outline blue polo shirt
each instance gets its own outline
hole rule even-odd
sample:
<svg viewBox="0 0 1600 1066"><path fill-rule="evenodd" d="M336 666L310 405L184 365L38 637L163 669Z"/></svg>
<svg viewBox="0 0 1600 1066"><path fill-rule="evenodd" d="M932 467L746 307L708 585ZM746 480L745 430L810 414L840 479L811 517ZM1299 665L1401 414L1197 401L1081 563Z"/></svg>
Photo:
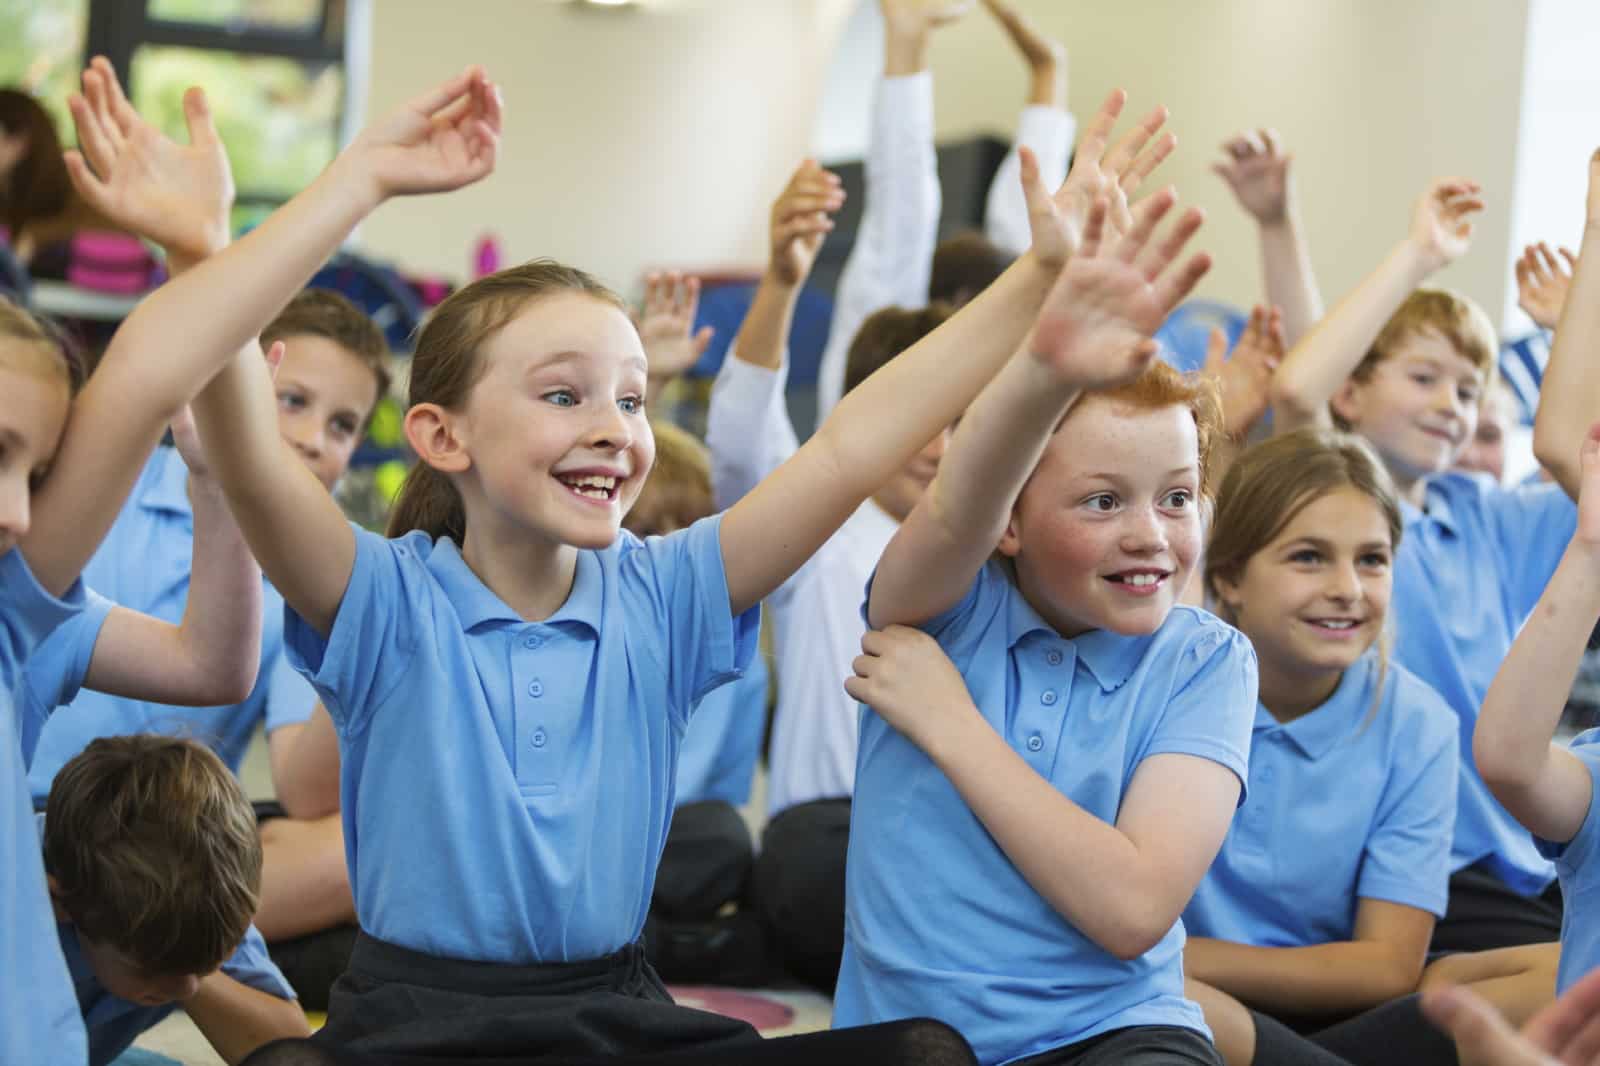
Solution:
<svg viewBox="0 0 1600 1066"><path fill-rule="evenodd" d="M41 805L58 770L97 737L156 732L189 736L209 745L236 772L258 724L264 721L268 730L308 719L316 701L311 689L296 677L274 683L282 649L282 600L270 586L265 584L261 666L254 689L243 702L227 707L193 708L154 704L78 689L106 614L92 612L53 633L30 662L18 699L27 721L47 715L29 761L29 783L36 803ZM187 492L188 472L175 448L157 448L99 550L84 570L84 581L107 600L175 624L181 622L189 591L193 537L193 515ZM65 702L71 713L48 714Z"/></svg>
<svg viewBox="0 0 1600 1066"><path fill-rule="evenodd" d="M289 654L320 692L340 738L342 811L349 871L362 927L371 935L410 949L445 957L522 964L593 959L635 942L641 934L673 804L678 753L691 708L703 695L745 670L755 649L760 612L731 616L719 538L720 515L673 534L641 541L625 531L604 551L579 551L573 588L563 606L542 622L525 621L477 578L448 537L433 544L419 531L391 541L357 528L354 569L326 641L290 611L285 625Z"/></svg>
<svg viewBox="0 0 1600 1066"><path fill-rule="evenodd" d="M1600 964L1600 860L1596 859L1600 844L1600 729L1591 729L1576 737L1569 748L1589 771L1591 779L1590 810L1576 836L1564 844L1536 838L1541 855L1554 860L1565 903L1562 922L1560 958L1558 968L1557 993L1562 993Z"/></svg>
<svg viewBox="0 0 1600 1066"><path fill-rule="evenodd" d="M678 807L692 802L719 801L738 806L748 802L766 725L769 673L764 656L755 654L743 676L708 693L694 709L680 748L676 784L675 803Z"/></svg>
<svg viewBox="0 0 1600 1066"><path fill-rule="evenodd" d="M933 761L880 717L863 709L847 869L846 943L835 998L834 1025L849 1026L919 1016L940 1019L962 1032L983 1064L1007 1062L1061 1047L1116 1028L1150 1025L1182 1026L1209 1035L1199 1008L1183 997L1181 921L1139 959L1120 961L1079 932L1026 881ZM990 562L959 605L927 625L959 670L980 713L1032 768L1082 809L1114 824L1125 790L1144 758L1176 752L1214 760L1244 779L1258 681L1254 652L1240 633L1203 611L1177 606L1156 633L1136 638L1095 630L1070 640L1059 636L1028 604L998 563Z"/></svg>
<svg viewBox="0 0 1600 1066"><path fill-rule="evenodd" d="M66 961L89 1042L89 1066L102 1066L111 1062L144 1032L157 1024L178 1007L173 1003L156 1006L146 1006L123 999L108 992L95 975L74 926L69 922L58 922L56 930L61 952ZM219 968L222 973L247 986L285 1000L296 1000L294 991L270 957L264 940L252 924L236 950ZM44 814L36 815L40 839L44 832Z"/></svg>
<svg viewBox="0 0 1600 1066"><path fill-rule="evenodd" d="M1538 854L1527 831L1495 800L1476 771L1472 756L1472 738L1480 706L1515 637L1543 591L1576 527L1576 506L1558 485L1548 483L1503 490L1486 476L1449 473L1428 479L1424 511L1403 502L1405 532L1394 562L1395 659L1434 689L1458 716L1461 769L1452 871L1481 861L1509 887L1528 896L1540 892L1555 875L1552 865Z"/></svg>
<svg viewBox="0 0 1600 1066"><path fill-rule="evenodd" d="M1369 898L1445 914L1459 769L1456 717L1432 690L1397 664L1382 672L1376 651L1370 651L1347 670L1329 701L1289 723L1280 723L1258 703L1250 755L1248 801L1238 813L1219 854L1183 915L1188 934L1265 947L1294 947L1353 940L1358 901Z"/></svg>
<svg viewBox="0 0 1600 1066"><path fill-rule="evenodd" d="M84 596L80 582L60 600L49 595L38 583L18 550L0 553L0 1062L81 1064L87 1061L86 1036L65 962L59 949L33 813L10 694L32 649L53 630L83 608Z"/></svg>

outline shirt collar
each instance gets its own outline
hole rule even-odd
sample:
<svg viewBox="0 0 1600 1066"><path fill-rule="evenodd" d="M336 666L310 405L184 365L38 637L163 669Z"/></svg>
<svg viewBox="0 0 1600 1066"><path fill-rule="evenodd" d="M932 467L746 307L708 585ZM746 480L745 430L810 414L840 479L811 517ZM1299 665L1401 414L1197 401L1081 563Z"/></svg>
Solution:
<svg viewBox="0 0 1600 1066"><path fill-rule="evenodd" d="M469 632L480 625L497 622L525 625L530 624L486 586L464 561L457 547L449 537L441 537L433 545L425 563L454 607L464 630ZM604 581L597 552L580 550L573 586L567 599L555 613L538 624L547 625L572 622L584 625L599 634Z"/></svg>
<svg viewBox="0 0 1600 1066"><path fill-rule="evenodd" d="M1111 692L1122 686L1131 677L1154 638L1153 634L1141 636L1126 636L1105 630L1092 630L1070 639L1061 637L1033 608L1013 582L1007 602L1008 647L1013 648L1032 633L1042 633L1046 638L1070 644L1079 661L1083 664L1105 692Z"/></svg>
<svg viewBox="0 0 1600 1066"><path fill-rule="evenodd" d="M1315 761L1326 755L1339 743L1350 736L1365 723L1367 713L1372 707L1371 685L1376 667L1376 651L1369 651L1346 671L1332 696L1320 706L1288 723L1279 723L1259 701L1253 730L1258 733L1280 730L1308 759Z"/></svg>
<svg viewBox="0 0 1600 1066"><path fill-rule="evenodd" d="M192 506L188 491L189 470L175 448L164 446L157 448L147 469L154 469L154 476L149 479L138 498L139 506L147 510L192 516Z"/></svg>
<svg viewBox="0 0 1600 1066"><path fill-rule="evenodd" d="M1458 525L1454 516L1449 489L1449 475L1430 478L1425 484L1425 511L1405 500L1400 500L1403 523L1407 528L1421 520L1429 520L1453 536L1458 534Z"/></svg>

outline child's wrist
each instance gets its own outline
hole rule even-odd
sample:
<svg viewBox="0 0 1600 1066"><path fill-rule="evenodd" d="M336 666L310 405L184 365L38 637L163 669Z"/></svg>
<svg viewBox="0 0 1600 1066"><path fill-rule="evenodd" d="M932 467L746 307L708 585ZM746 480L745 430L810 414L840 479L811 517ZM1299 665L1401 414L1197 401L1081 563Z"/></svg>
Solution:
<svg viewBox="0 0 1600 1066"><path fill-rule="evenodd" d="M1413 288L1447 265L1447 261L1442 255L1409 236L1396 250L1398 261L1411 280Z"/></svg>
<svg viewBox="0 0 1600 1066"><path fill-rule="evenodd" d="M387 200L390 194L383 186L373 167L357 153L348 150L336 156L323 173L320 180L329 183L343 195L349 197L363 217Z"/></svg>

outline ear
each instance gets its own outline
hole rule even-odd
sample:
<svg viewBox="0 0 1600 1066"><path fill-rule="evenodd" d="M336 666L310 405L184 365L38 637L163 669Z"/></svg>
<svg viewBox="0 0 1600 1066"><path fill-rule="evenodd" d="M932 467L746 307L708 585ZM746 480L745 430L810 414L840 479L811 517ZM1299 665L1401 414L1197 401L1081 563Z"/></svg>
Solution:
<svg viewBox="0 0 1600 1066"><path fill-rule="evenodd" d="M58 879L53 875L47 874L47 886L54 916L58 922L68 921L70 918L60 900L61 892Z"/></svg>
<svg viewBox="0 0 1600 1066"><path fill-rule="evenodd" d="M1348 378L1330 400L1330 406L1336 415L1347 424L1353 426L1358 424L1364 407L1365 383Z"/></svg>
<svg viewBox="0 0 1600 1066"><path fill-rule="evenodd" d="M1021 542L1019 524L1017 512L1014 507L1008 520L1006 528L1001 537L997 546L1000 553L1010 558L1014 558L1020 552Z"/></svg>
<svg viewBox="0 0 1600 1066"><path fill-rule="evenodd" d="M404 418L404 430L407 441L422 462L444 473L462 473L471 467L471 461L458 417L438 404L422 403L409 408Z"/></svg>
<svg viewBox="0 0 1600 1066"><path fill-rule="evenodd" d="M1237 581L1233 577L1219 572L1214 577L1207 591L1214 596L1221 603L1225 605L1236 613L1242 604L1242 598Z"/></svg>

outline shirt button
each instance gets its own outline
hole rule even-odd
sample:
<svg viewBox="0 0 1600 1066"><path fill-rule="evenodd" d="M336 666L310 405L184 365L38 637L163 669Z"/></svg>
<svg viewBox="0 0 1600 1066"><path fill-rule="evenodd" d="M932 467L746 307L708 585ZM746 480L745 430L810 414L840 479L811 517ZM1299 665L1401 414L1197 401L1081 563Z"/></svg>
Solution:
<svg viewBox="0 0 1600 1066"><path fill-rule="evenodd" d="M529 649L536 649L541 646L543 642L543 638L536 634L530 634L524 640L524 646Z"/></svg>
<svg viewBox="0 0 1600 1066"><path fill-rule="evenodd" d="M1037 733L1029 736L1027 742L1027 746L1030 751L1035 752L1042 750L1043 744L1042 738Z"/></svg>
<svg viewBox="0 0 1600 1066"><path fill-rule="evenodd" d="M536 730L532 736L532 743L535 748L541 748L545 746L547 741L547 734L542 730Z"/></svg>
<svg viewBox="0 0 1600 1066"><path fill-rule="evenodd" d="M531 696L535 698L541 697L544 690L540 680L535 679L529 684L528 691Z"/></svg>
<svg viewBox="0 0 1600 1066"><path fill-rule="evenodd" d="M1054 705L1057 699L1057 696L1054 690L1047 690L1040 696L1041 703L1047 706Z"/></svg>
<svg viewBox="0 0 1600 1066"><path fill-rule="evenodd" d="M1054 666L1060 665L1063 659L1062 653L1058 650L1052 650L1047 655L1047 661L1049 665Z"/></svg>

